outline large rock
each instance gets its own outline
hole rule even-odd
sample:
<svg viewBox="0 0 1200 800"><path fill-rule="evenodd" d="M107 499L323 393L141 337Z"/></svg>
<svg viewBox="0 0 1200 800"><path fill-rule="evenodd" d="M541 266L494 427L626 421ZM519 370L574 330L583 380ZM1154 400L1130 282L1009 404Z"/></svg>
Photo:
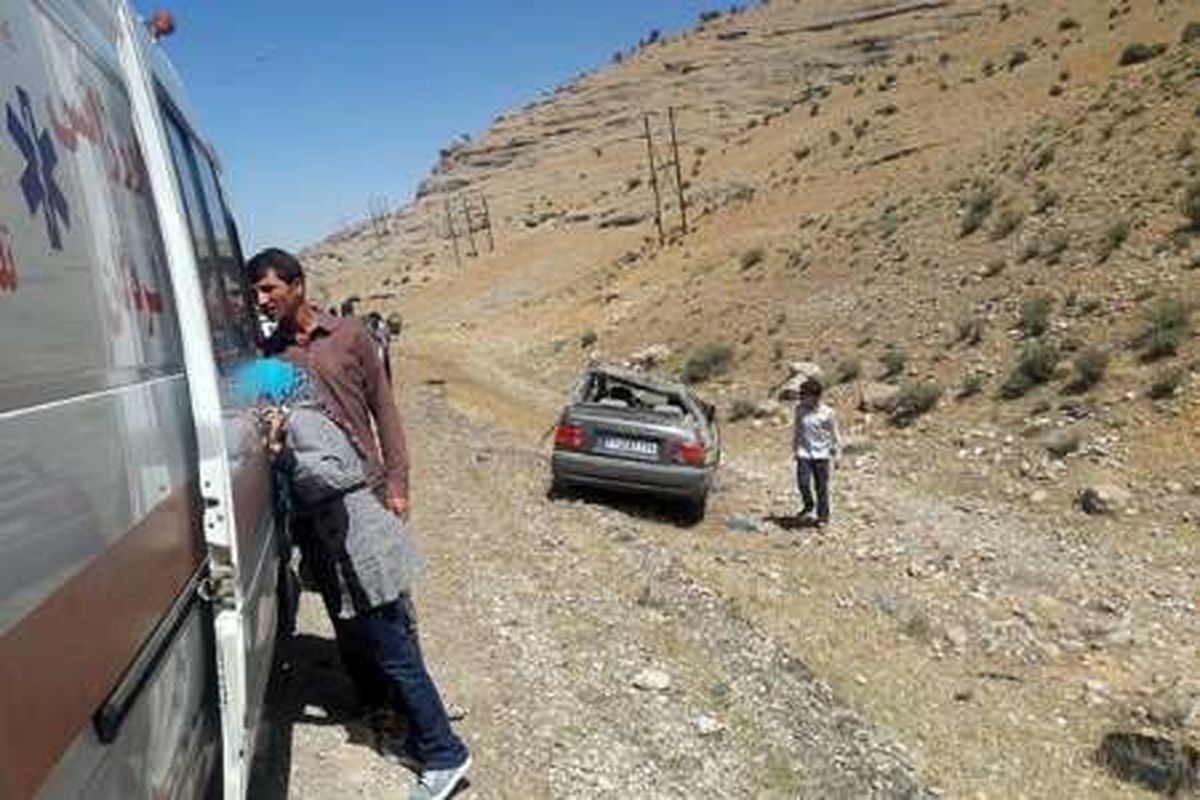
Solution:
<svg viewBox="0 0 1200 800"><path fill-rule="evenodd" d="M888 384L876 382L864 383L860 388L859 403L859 410L866 412L888 412L893 408L900 391L898 387Z"/></svg>
<svg viewBox="0 0 1200 800"><path fill-rule="evenodd" d="M1051 432L1041 437L1041 445L1054 457L1063 458L1079 450L1082 442L1082 437L1078 431L1071 429L1064 429Z"/></svg>
<svg viewBox="0 0 1200 800"><path fill-rule="evenodd" d="M1081 491L1079 497L1079 505L1084 512L1092 515L1115 514L1120 512L1129 507L1132 497L1130 492L1118 486L1111 484L1097 484L1086 488Z"/></svg>
<svg viewBox="0 0 1200 800"><path fill-rule="evenodd" d="M633 682L633 686L641 691L662 692L670 689L672 682L671 676L664 671L651 668L648 668L643 670L634 677Z"/></svg>
<svg viewBox="0 0 1200 800"><path fill-rule="evenodd" d="M630 356L629 363L634 369L651 370L659 366L669 358L672 353L671 348L664 344L655 344L644 348Z"/></svg>
<svg viewBox="0 0 1200 800"><path fill-rule="evenodd" d="M799 399L799 388L806 380L813 378L820 381L824 381L823 370L819 365L813 362L794 362L789 365L789 377L780 387L777 393L778 400L787 401L795 401Z"/></svg>
<svg viewBox="0 0 1200 800"><path fill-rule="evenodd" d="M1184 680L1167 687L1156 693L1149 703L1148 714L1151 720L1159 724L1175 728L1200 729L1200 681Z"/></svg>

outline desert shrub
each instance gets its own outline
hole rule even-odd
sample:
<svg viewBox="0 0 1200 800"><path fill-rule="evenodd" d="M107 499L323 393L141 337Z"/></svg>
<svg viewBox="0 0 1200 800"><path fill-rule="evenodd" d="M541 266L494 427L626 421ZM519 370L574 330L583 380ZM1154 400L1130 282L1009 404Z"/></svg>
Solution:
<svg viewBox="0 0 1200 800"><path fill-rule="evenodd" d="M1023 222L1024 216L1020 212L1010 208L1006 208L999 215L991 232L991 238L998 241L1006 238L1018 229Z"/></svg>
<svg viewBox="0 0 1200 800"><path fill-rule="evenodd" d="M976 346L982 342L986 324L985 318L979 315L970 315L959 320L957 327L957 341L972 346Z"/></svg>
<svg viewBox="0 0 1200 800"><path fill-rule="evenodd" d="M1180 368L1169 368L1161 371L1154 376L1148 390L1148 395L1153 399L1159 400L1173 397L1184 383L1185 377L1185 371Z"/></svg>
<svg viewBox="0 0 1200 800"><path fill-rule="evenodd" d="M1157 291L1154 287L1145 285L1138 288L1132 298L1135 303L1142 303L1156 296Z"/></svg>
<svg viewBox="0 0 1200 800"><path fill-rule="evenodd" d="M1180 136L1176 143L1174 150L1176 158L1181 161L1190 158L1195 152L1195 137L1193 131L1185 131Z"/></svg>
<svg viewBox="0 0 1200 800"><path fill-rule="evenodd" d="M727 419L731 422L737 422L755 416L757 409L756 405L752 402L744 399L738 399L733 402L727 415Z"/></svg>
<svg viewBox="0 0 1200 800"><path fill-rule="evenodd" d="M1060 200L1060 194L1042 183L1035 191L1034 202L1034 211L1038 214L1042 214L1058 204Z"/></svg>
<svg viewBox="0 0 1200 800"><path fill-rule="evenodd" d="M1095 346L1089 346L1076 354L1073 360L1075 371L1075 377L1069 386L1069 390L1076 392L1086 391L1102 381L1109 363L1110 355L1106 349Z"/></svg>
<svg viewBox="0 0 1200 800"><path fill-rule="evenodd" d="M1058 24L1058 29L1061 33L1079 28L1079 23L1076 19L1069 17L1061 18Z"/></svg>
<svg viewBox="0 0 1200 800"><path fill-rule="evenodd" d="M956 398L962 400L978 395L983 391L987 381L987 375L979 371L974 371L967 375L959 386L956 393Z"/></svg>
<svg viewBox="0 0 1200 800"><path fill-rule="evenodd" d="M992 212L996 198L996 191L990 182L983 180L978 180L964 200L960 232L960 236L967 236L979 229L982 224Z"/></svg>
<svg viewBox="0 0 1200 800"><path fill-rule="evenodd" d="M880 355L879 360L885 369L882 378L886 380L897 376L903 372L907 364L908 357L906 352L899 346L893 344L888 346L884 353Z"/></svg>
<svg viewBox="0 0 1200 800"><path fill-rule="evenodd" d="M908 425L918 417L928 412L936 406L942 394L942 389L936 382L914 382L903 385L895 398L889 411L889 420L893 425L902 426Z"/></svg>
<svg viewBox="0 0 1200 800"><path fill-rule="evenodd" d="M1181 35L1181 43L1187 45L1196 42L1200 42L1200 21L1193 21L1186 24Z"/></svg>
<svg viewBox="0 0 1200 800"><path fill-rule="evenodd" d="M681 377L684 382L691 383L700 383L722 374L727 371L732 362L733 352L729 345L719 342L709 342L694 349L686 359L681 372Z"/></svg>
<svg viewBox="0 0 1200 800"><path fill-rule="evenodd" d="M884 238L889 238L893 237L899 228L900 220L894 207L889 207L884 213L881 219L881 233Z"/></svg>
<svg viewBox="0 0 1200 800"><path fill-rule="evenodd" d="M1011 51L1007 60L1007 70L1012 71L1029 61L1030 57L1027 51L1018 47Z"/></svg>
<svg viewBox="0 0 1200 800"><path fill-rule="evenodd" d="M1023 396L1036 386L1044 384L1053 379L1058 366L1060 356L1058 350L1052 344L1041 342L1032 342L1024 348L1016 365L1001 388L1001 397L1008 399L1015 399Z"/></svg>
<svg viewBox="0 0 1200 800"><path fill-rule="evenodd" d="M832 376L834 384L841 384L850 382L857 379L861 373L861 362L855 358L849 358L841 361L836 367Z"/></svg>
<svg viewBox="0 0 1200 800"><path fill-rule="evenodd" d="M1140 42L1129 44L1122 52L1117 63L1122 66L1129 66L1147 62L1161 55L1166 49L1166 45L1161 43L1150 45Z"/></svg>
<svg viewBox="0 0 1200 800"><path fill-rule="evenodd" d="M1026 338L1037 338L1046 333L1049 328L1050 314L1053 308L1053 299L1047 296L1041 295L1026 299L1022 305L1019 323L1020 329Z"/></svg>
<svg viewBox="0 0 1200 800"><path fill-rule="evenodd" d="M701 24L707 23L718 19L722 16L722 12L719 10L706 10L699 13L699 20Z"/></svg>
<svg viewBox="0 0 1200 800"><path fill-rule="evenodd" d="M1180 201L1180 211L1186 218L1192 230L1200 231L1200 181L1194 181L1182 193Z"/></svg>
<svg viewBox="0 0 1200 800"><path fill-rule="evenodd" d="M1143 360L1151 361L1175 355L1182 344L1192 331L1192 308L1179 297L1162 297L1145 311L1142 329L1135 340L1141 350Z"/></svg>
<svg viewBox="0 0 1200 800"><path fill-rule="evenodd" d="M761 247L755 247L743 253L739 260L740 265L743 270L749 269L761 263L765 257L765 250Z"/></svg>
<svg viewBox="0 0 1200 800"><path fill-rule="evenodd" d="M1108 260L1114 252L1120 248L1128 238L1131 227L1128 220L1121 219L1108 224L1099 242L1097 256L1100 263Z"/></svg>
<svg viewBox="0 0 1200 800"><path fill-rule="evenodd" d="M1034 157L1031 166L1036 171L1043 171L1053 164L1056 156L1056 152L1053 146L1046 146L1038 151Z"/></svg>
<svg viewBox="0 0 1200 800"><path fill-rule="evenodd" d="M588 330L580 335L580 346L585 349L592 347L598 340L598 334L593 330Z"/></svg>
<svg viewBox="0 0 1200 800"><path fill-rule="evenodd" d="M1056 265L1061 262L1063 254L1067 251L1070 242L1068 234L1062 230L1056 230L1050 232L1038 242L1038 254L1045 264Z"/></svg>

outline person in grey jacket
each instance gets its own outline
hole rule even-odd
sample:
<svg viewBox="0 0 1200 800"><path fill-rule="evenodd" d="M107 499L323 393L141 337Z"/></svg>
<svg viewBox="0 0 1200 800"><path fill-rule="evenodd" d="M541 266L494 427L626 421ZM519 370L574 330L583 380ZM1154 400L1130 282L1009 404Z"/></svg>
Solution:
<svg viewBox="0 0 1200 800"><path fill-rule="evenodd" d="M417 641L408 593L426 566L405 519L386 508L368 481L365 457L357 450L351 438L325 410L316 384L297 366L278 359L260 359L244 369L237 379L242 392L259 402L265 437L285 481L294 514L305 519L297 541L332 618L352 627L387 684L395 710L409 722L408 754L421 765L421 778L412 795L412 800L442 800L450 795L463 778L471 762L467 748L453 732L442 699L427 670Z"/></svg>
<svg viewBox="0 0 1200 800"><path fill-rule="evenodd" d="M839 454L840 442L836 416L831 408L820 402L824 386L814 378L808 378L799 387L799 401L796 408L793 437L793 451L796 461L798 486L803 502L801 518L822 528L830 519L830 488L831 466ZM815 504L813 493L814 483L816 492Z"/></svg>

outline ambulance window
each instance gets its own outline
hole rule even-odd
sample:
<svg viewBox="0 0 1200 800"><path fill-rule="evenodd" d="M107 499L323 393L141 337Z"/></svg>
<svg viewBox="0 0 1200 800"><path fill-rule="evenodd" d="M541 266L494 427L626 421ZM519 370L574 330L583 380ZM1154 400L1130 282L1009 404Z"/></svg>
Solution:
<svg viewBox="0 0 1200 800"><path fill-rule="evenodd" d="M250 346L245 333L234 321L236 304L231 308L230 294L203 199L196 156L188 135L171 111L165 109L165 114L172 153L196 257L198 270L208 316L214 353L219 362L231 359ZM235 300L241 292L233 292Z"/></svg>
<svg viewBox="0 0 1200 800"><path fill-rule="evenodd" d="M244 267L234 231L222 200L215 171L209 158L197 153L197 165L213 237L214 257L223 278L226 297L231 315L230 320L231 324L242 329L244 342L253 342L255 318Z"/></svg>

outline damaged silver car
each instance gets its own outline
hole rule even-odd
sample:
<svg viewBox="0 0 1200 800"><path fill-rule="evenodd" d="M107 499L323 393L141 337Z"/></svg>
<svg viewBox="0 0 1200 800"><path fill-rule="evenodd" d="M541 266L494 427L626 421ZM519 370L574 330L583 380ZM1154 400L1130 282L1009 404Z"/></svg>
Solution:
<svg viewBox="0 0 1200 800"><path fill-rule="evenodd" d="M591 368L581 378L555 429L552 463L554 487L585 486L683 499L692 515L701 517L720 457L720 444L714 409L682 384L659 380L641 374L610 368Z"/></svg>

